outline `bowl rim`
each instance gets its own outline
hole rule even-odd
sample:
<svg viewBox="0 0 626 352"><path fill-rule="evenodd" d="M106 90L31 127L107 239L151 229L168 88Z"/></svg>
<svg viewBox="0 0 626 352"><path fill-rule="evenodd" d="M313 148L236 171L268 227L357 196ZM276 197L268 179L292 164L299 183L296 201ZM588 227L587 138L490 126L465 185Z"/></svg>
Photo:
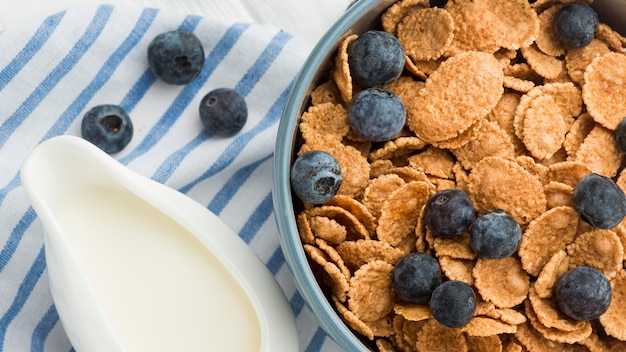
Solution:
<svg viewBox="0 0 626 352"><path fill-rule="evenodd" d="M308 262L297 228L290 183L290 169L292 164L297 132L296 127L303 109L307 104L309 95L323 67L334 54L342 39L349 34L360 32L353 29L357 22L361 23L366 14L377 14L371 17L379 20L382 11L398 0L360 0L352 4L346 11L322 37L310 53L293 82L279 124L274 155L273 176L273 196L274 214L279 232L279 242L290 272L294 279L297 288L305 303L319 321L321 327L337 344L347 351L365 351L370 350L343 321L322 291Z"/></svg>

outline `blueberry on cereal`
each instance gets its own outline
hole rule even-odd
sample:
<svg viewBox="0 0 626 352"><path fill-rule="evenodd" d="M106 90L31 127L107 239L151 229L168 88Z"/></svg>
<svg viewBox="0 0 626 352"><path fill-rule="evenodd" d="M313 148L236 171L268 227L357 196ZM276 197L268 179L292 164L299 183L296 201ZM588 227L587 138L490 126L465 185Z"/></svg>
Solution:
<svg viewBox="0 0 626 352"><path fill-rule="evenodd" d="M626 197L624 193L614 181L605 176L594 173L590 173L585 176L579 181L574 190L573 198L574 206L582 220L597 228L605 229L609 229L618 225L626 215Z"/></svg>
<svg viewBox="0 0 626 352"><path fill-rule="evenodd" d="M430 306L432 317L441 324L450 328L459 328L467 324L473 318L476 311L476 296L471 286L464 282L456 280L449 280L438 286L433 292L430 302Z"/></svg>
<svg viewBox="0 0 626 352"><path fill-rule="evenodd" d="M624 118L618 125L615 131L615 138L620 151L625 152L626 152L626 118Z"/></svg>
<svg viewBox="0 0 626 352"><path fill-rule="evenodd" d="M364 88L383 85L390 83L397 79L403 71L405 63L405 53L401 43L395 36L383 31L371 30L362 34L348 46L348 62L353 81Z"/></svg>
<svg viewBox="0 0 626 352"><path fill-rule="evenodd" d="M373 142L383 142L389 140L395 136L403 129L406 119L406 110L403 102L396 94L389 90L382 88L375 87L366 89L357 94L349 106L348 115L350 125L354 132L363 138Z"/></svg>
<svg viewBox="0 0 626 352"><path fill-rule="evenodd" d="M479 257L487 259L496 259L508 257L515 253L521 240L522 234L519 224L508 214L502 210L496 210L484 214L476 218L470 229L470 245Z"/></svg>
<svg viewBox="0 0 626 352"><path fill-rule="evenodd" d="M434 235L446 238L450 238L458 236L464 233L470 226L474 219L475 212L473 204L469 196L464 192L458 189L446 189L436 193L430 197L426 204L425 209L424 217L426 225Z"/></svg>
<svg viewBox="0 0 626 352"><path fill-rule="evenodd" d="M331 155L322 151L314 150L303 153L295 160L292 166L290 178L291 184L294 192L304 203L321 204L325 203L335 196L342 182L342 170L337 160Z"/></svg>
<svg viewBox="0 0 626 352"><path fill-rule="evenodd" d="M598 270L588 266L579 266L568 271L559 278L555 286L554 291L555 297L560 310L569 317L575 320L592 320L598 318L608 309L612 299L612 291L610 281Z"/></svg>
<svg viewBox="0 0 626 352"><path fill-rule="evenodd" d="M412 252L401 259L396 263L393 273L393 287L395 292L402 301L417 304L424 304L429 301L433 292L442 282L442 276L441 269L437 260L428 254L420 252Z"/></svg>
<svg viewBox="0 0 626 352"><path fill-rule="evenodd" d="M586 4L578 3L573 3L563 7L556 15L554 23L554 30L560 42L570 47L579 48L588 45L594 38L598 28L599 23L599 19L597 14L592 7Z"/></svg>
<svg viewBox="0 0 626 352"><path fill-rule="evenodd" d="M200 74L205 61L204 51L203 46L199 39L193 33L176 30L160 33L151 41L148 47L147 54L148 63L150 68L155 75L168 84L181 85L187 84L194 80Z"/></svg>

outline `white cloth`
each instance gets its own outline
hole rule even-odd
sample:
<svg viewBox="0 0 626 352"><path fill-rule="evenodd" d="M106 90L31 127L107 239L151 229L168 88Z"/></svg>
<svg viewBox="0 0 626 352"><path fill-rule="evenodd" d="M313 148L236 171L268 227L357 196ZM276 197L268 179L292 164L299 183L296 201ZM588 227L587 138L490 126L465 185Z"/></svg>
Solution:
<svg viewBox="0 0 626 352"><path fill-rule="evenodd" d="M133 170L183 192L215 213L237 233L265 263L287 295L296 316L302 351L340 351L325 334L298 294L280 251L272 204L272 167L275 138L282 109L294 78L309 51L298 39L272 26L248 23L225 23L184 14L129 6L77 6L49 17L39 25L14 28L0 33L0 181L0 352L72 351L54 306L49 290L44 256L42 227L19 183L19 169L26 156L36 145L53 136L64 134L80 136L80 122L85 111L97 104L118 104L128 112L134 124L134 135L130 144L114 157ZM157 34L178 28L194 32L203 43L207 58L201 74L195 81L185 86L172 86L159 81L147 68L146 51L148 44ZM203 132L198 113L198 103L208 91L219 87L234 88L245 97L249 111L249 118L243 130L234 137L218 138Z"/></svg>

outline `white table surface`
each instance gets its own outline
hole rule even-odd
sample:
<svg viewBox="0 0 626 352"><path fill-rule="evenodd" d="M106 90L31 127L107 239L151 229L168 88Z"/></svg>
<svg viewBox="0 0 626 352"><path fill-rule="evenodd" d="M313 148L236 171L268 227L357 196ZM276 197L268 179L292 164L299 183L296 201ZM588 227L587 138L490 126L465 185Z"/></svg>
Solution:
<svg viewBox="0 0 626 352"><path fill-rule="evenodd" d="M39 21L48 15L62 11L70 6L87 3L130 4L148 7L155 7L199 15L209 18L217 18L228 21L247 22L253 22L274 25L292 34L312 47L321 37L325 32L345 10L351 1L347 0L109 0L105 1L99 0L0 0L0 30L23 24L30 21Z"/></svg>

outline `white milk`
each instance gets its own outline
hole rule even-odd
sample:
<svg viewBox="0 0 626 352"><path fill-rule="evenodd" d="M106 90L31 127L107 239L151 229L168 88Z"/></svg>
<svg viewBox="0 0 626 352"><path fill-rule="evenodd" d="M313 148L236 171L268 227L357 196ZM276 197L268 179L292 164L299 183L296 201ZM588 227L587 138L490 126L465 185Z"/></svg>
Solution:
<svg viewBox="0 0 626 352"><path fill-rule="evenodd" d="M110 188L105 185L70 193L54 205L58 223L82 268L95 297L101 304L105 315L122 345L128 352L159 351L259 351L261 346L261 330L258 317L245 292L214 255L194 236L173 220L123 188Z"/></svg>

